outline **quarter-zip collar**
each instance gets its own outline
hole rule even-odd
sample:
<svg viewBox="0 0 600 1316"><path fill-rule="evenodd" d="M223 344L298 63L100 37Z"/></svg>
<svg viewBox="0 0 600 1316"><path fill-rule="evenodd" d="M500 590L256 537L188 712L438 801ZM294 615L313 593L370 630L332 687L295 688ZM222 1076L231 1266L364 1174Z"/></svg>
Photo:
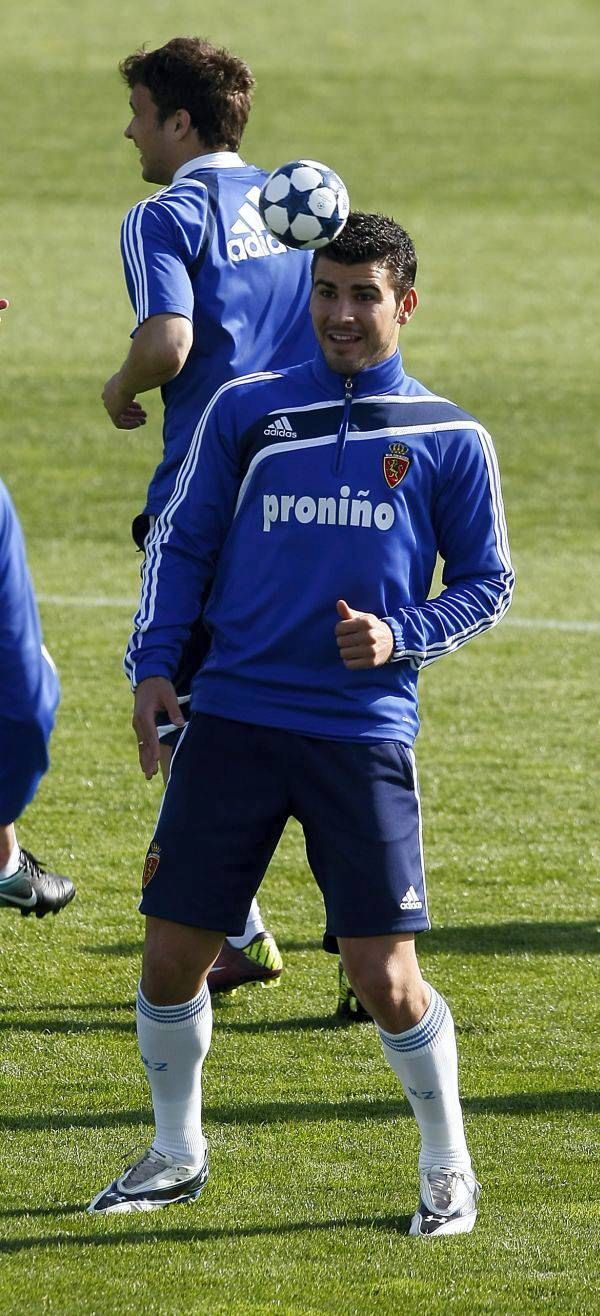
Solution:
<svg viewBox="0 0 600 1316"><path fill-rule="evenodd" d="M337 435L333 469L336 474L340 472L342 466L352 403L354 395L353 386L353 376L347 376L344 380L344 406L341 423Z"/></svg>
<svg viewBox="0 0 600 1316"><path fill-rule="evenodd" d="M339 474L342 468L352 404L353 400L371 396L378 396L400 390L405 377L401 356L398 349L392 356L377 364L347 376L333 371L328 365L322 350L318 347L313 362L313 371L318 381L332 401L339 399L344 403L342 417L337 434L333 465L334 474Z"/></svg>
<svg viewBox="0 0 600 1316"><path fill-rule="evenodd" d="M393 392L401 391L405 375L401 356L398 350L383 361L359 371L355 374L347 377L330 369L320 347L318 347L312 363L313 372L318 382L332 400L344 400L349 390L353 398L376 396ZM347 386L346 379L351 379L351 390Z"/></svg>

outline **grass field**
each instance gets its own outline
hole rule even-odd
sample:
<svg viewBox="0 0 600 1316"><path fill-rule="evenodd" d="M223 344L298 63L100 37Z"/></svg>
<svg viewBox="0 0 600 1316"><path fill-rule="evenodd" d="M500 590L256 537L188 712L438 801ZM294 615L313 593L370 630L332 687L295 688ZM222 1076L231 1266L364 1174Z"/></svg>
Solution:
<svg viewBox="0 0 600 1316"><path fill-rule="evenodd" d="M594 1011L597 754L594 743L598 634L596 591L598 397L593 388L598 250L593 241L597 8L590 0L549 0L528 10L521 3L309 0L297 11L262 0L230 16L182 0L171 13L159 1L24 1L3 19L3 174L0 210L1 291L12 300L1 326L1 470L23 519L48 644L61 670L63 698L50 773L20 825L20 840L79 883L77 903L58 920L0 919L1 1312L242 1316L351 1316L594 1313L600 1304L594 1281L593 1115L597 1082ZM128 528L159 452L160 408L154 398L148 427L129 437L110 428L98 400L103 381L121 362L131 322L118 256L118 228L125 209L145 192L133 147L122 140L127 97L115 72L118 59L139 45L198 30L246 55L259 81L245 155L271 167L298 154L327 160L346 178L354 204L391 212L409 228L421 256L421 310L402 340L408 370L481 417L497 441L518 581L516 601L505 625L423 675L419 752L433 932L421 941L423 968L452 1005L457 1025L468 1131L476 1167L486 1189L473 1235L423 1246L403 1236L415 1202L416 1130L371 1028L335 1026L335 963L319 951L322 915L297 828L290 827L263 888L262 902L285 955L285 975L278 991L251 990L216 1004L213 1047L205 1071L206 1126L212 1153L212 1179L199 1204L142 1218L93 1220L82 1213L87 1200L149 1139L148 1096L132 1030L142 928L136 907L141 863L160 797L137 770L128 691L119 666L138 584Z"/></svg>

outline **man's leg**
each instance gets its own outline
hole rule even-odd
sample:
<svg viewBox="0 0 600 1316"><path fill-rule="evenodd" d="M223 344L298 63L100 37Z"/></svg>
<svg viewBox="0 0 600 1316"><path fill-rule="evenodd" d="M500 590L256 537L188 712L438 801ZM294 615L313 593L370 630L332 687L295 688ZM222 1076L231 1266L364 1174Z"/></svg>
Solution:
<svg viewBox="0 0 600 1316"><path fill-rule="evenodd" d="M243 934L238 937L227 937L209 975L208 986L211 993L226 992L248 983L259 981L265 986L278 985L283 967L282 958L274 937L265 927L258 902L255 896L251 905ZM173 733L169 733L169 744L162 738L160 745L160 760L163 779L165 787L168 781L172 756L175 749Z"/></svg>
<svg viewBox="0 0 600 1316"><path fill-rule="evenodd" d="M156 1120L156 1135L150 1150L91 1201L90 1213L145 1211L198 1197L207 1178L207 1153L201 1125L201 1069L210 1045L212 1016L206 977L223 943L223 928L240 934L253 895L258 889L289 815L282 765L283 738L265 729L199 714L193 715L174 758L156 828L143 868L141 912L146 916L146 938L137 1014L139 1044L151 1088Z"/></svg>
<svg viewBox="0 0 600 1316"><path fill-rule="evenodd" d="M18 866L19 853L14 824L10 824L0 826L0 876L3 878L10 876L15 872Z"/></svg>
<svg viewBox="0 0 600 1316"><path fill-rule="evenodd" d="M13 823L0 826L0 908L18 908L23 916L34 912L39 919L49 912L56 914L75 897L76 890L72 881L66 877L47 871L29 851L20 848Z"/></svg>
<svg viewBox="0 0 600 1316"><path fill-rule="evenodd" d="M89 1210L92 1215L150 1210L173 1203L195 1200L205 1185L208 1174L208 1159L201 1119L202 1067L211 1043L212 1014L206 976L221 947L224 935L148 916L147 921L142 975L137 998L137 1034L141 1057L150 1086L156 1126L155 1137L147 1152L92 1200Z"/></svg>
<svg viewBox="0 0 600 1316"><path fill-rule="evenodd" d="M465 1137L458 1087L458 1061L452 1013L443 998L422 977L415 952L414 933L362 938L338 938L343 965L356 992L377 1024L386 1059L399 1079L416 1118L421 1136L419 1163L421 1182L421 1201L409 1232L420 1235L470 1232L475 1222L479 1187L473 1174Z"/></svg>

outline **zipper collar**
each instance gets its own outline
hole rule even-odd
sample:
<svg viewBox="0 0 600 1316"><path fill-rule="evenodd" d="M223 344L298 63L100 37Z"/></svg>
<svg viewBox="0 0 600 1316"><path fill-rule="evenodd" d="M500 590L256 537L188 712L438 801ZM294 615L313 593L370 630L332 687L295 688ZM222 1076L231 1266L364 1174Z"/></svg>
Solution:
<svg viewBox="0 0 600 1316"><path fill-rule="evenodd" d="M349 376L344 379L344 405L341 423L337 435L333 469L336 474L340 472L342 467L347 434L353 396L353 377Z"/></svg>
<svg viewBox="0 0 600 1316"><path fill-rule="evenodd" d="M368 367L347 378L351 381L350 397L357 398L401 391L405 375L400 352L396 351L392 356L374 366ZM331 399L346 399L348 389L345 376L330 369L319 346L313 359L312 368L317 381Z"/></svg>

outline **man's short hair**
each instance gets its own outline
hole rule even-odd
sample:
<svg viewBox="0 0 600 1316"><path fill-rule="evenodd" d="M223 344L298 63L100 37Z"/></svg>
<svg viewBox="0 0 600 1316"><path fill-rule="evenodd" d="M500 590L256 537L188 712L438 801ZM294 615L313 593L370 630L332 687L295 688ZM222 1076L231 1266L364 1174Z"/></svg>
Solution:
<svg viewBox="0 0 600 1316"><path fill-rule="evenodd" d="M388 270L397 297L401 298L414 286L417 270L417 258L412 240L406 231L393 220L380 214L351 211L345 226L340 235L329 244L317 250L313 258L312 270L314 279L318 260L322 257L340 264L349 265L364 263L376 263Z"/></svg>
<svg viewBox="0 0 600 1316"><path fill-rule="evenodd" d="M187 109L194 127L207 147L238 150L250 111L255 80L248 65L225 48L216 48L208 40L192 37L179 37L152 51L139 50L122 61L119 66L122 77L130 88L140 83L148 89L157 108L159 122L163 123L179 109Z"/></svg>

